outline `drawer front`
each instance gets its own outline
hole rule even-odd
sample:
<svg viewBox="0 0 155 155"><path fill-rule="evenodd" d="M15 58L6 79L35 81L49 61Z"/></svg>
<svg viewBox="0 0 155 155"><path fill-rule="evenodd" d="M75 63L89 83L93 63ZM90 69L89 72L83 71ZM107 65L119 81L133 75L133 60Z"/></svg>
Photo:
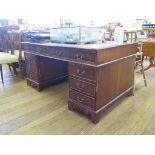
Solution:
<svg viewBox="0 0 155 155"><path fill-rule="evenodd" d="M47 46L38 46L40 45L36 46L35 45L27 47L28 46L24 45L24 50L29 51L34 54L37 54L45 56L54 57L63 57L61 58L65 57L69 57L68 55L68 51L65 49L61 49L53 47L52 48Z"/></svg>
<svg viewBox="0 0 155 155"><path fill-rule="evenodd" d="M96 59L96 57L95 53L91 51L92 52L88 51L84 50L84 51L76 49L75 49L71 51L70 54L70 58L71 58L78 61L85 61L95 63Z"/></svg>
<svg viewBox="0 0 155 155"><path fill-rule="evenodd" d="M71 63L69 63L69 70L70 76L76 77L80 77L82 79L87 81L94 82L96 81L96 70L95 68L82 65Z"/></svg>
<svg viewBox="0 0 155 155"><path fill-rule="evenodd" d="M39 53L40 51L41 46L38 46L25 44L23 46L22 44L22 49L24 49L24 51L28 51L32 53Z"/></svg>
<svg viewBox="0 0 155 155"><path fill-rule="evenodd" d="M73 90L70 90L69 93L69 98L72 100L84 105L89 107L93 109L95 108L95 98L89 97L78 92Z"/></svg>
<svg viewBox="0 0 155 155"><path fill-rule="evenodd" d="M74 89L78 91L86 94L91 96L95 96L95 84L93 84L86 82L76 79L70 77L69 80L69 84L70 88Z"/></svg>
<svg viewBox="0 0 155 155"><path fill-rule="evenodd" d="M24 44L26 45L22 45L23 49L27 51L30 51L31 53L43 55L51 57L71 59L70 60L81 62L84 61L94 64L96 61L96 55L95 51L84 50L80 49L69 48L59 47L46 46L40 45L33 45L35 44L30 45Z"/></svg>
<svg viewBox="0 0 155 155"><path fill-rule="evenodd" d="M86 61L90 62L95 63L95 53L84 51L83 52L78 50L78 49L63 48L59 47L41 47L43 48L39 48L41 49L40 53L45 54L48 56L53 56L62 58L66 58L71 60L75 60L80 62L81 61Z"/></svg>
<svg viewBox="0 0 155 155"><path fill-rule="evenodd" d="M69 56L69 54L67 50L66 49L53 47L52 48L50 47L42 47L40 50L40 54L41 54L54 57L64 58L68 58Z"/></svg>

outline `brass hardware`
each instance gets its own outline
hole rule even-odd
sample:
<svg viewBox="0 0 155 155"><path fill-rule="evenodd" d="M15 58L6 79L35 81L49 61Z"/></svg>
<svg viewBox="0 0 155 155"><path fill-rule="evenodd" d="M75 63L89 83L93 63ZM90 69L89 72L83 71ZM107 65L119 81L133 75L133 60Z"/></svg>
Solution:
<svg viewBox="0 0 155 155"><path fill-rule="evenodd" d="M79 70L81 69L77 69L77 74L81 76L85 74L87 72L85 70L81 71Z"/></svg>
<svg viewBox="0 0 155 155"><path fill-rule="evenodd" d="M85 102L84 101L84 99L79 96L76 97L76 101L77 101L81 103Z"/></svg>
<svg viewBox="0 0 155 155"><path fill-rule="evenodd" d="M56 51L56 56L62 56L63 52L61 51Z"/></svg>
<svg viewBox="0 0 155 155"><path fill-rule="evenodd" d="M83 85L79 85L81 84L77 83L77 88L81 90L86 86Z"/></svg>
<svg viewBox="0 0 155 155"><path fill-rule="evenodd" d="M84 57L82 57L84 56L78 53L76 53L75 57L77 58L75 59L83 60Z"/></svg>

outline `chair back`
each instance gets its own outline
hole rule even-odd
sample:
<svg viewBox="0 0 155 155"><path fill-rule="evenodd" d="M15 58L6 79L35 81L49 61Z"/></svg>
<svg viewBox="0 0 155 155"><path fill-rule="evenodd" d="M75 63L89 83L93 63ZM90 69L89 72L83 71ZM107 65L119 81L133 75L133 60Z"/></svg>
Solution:
<svg viewBox="0 0 155 155"><path fill-rule="evenodd" d="M137 40L137 32L135 31L125 31L124 34L126 38L127 41L133 43L131 42L136 42Z"/></svg>
<svg viewBox="0 0 155 155"><path fill-rule="evenodd" d="M0 27L0 49L2 52L6 52L8 53L11 49L11 54L14 54L12 53L13 51L12 47L13 45L12 46L13 42L12 44L13 40L14 39L15 41L16 39L13 38L15 37L12 38L12 32L15 31L19 31L19 26L13 25L8 26Z"/></svg>
<svg viewBox="0 0 155 155"><path fill-rule="evenodd" d="M9 49L11 49L11 44L9 40L9 35L6 29L2 27L0 27L0 51L3 52L9 52Z"/></svg>
<svg viewBox="0 0 155 155"><path fill-rule="evenodd" d="M11 54L15 54L15 50L21 51L21 32L18 30L11 30L13 31L9 31L9 36L11 43Z"/></svg>
<svg viewBox="0 0 155 155"><path fill-rule="evenodd" d="M143 42L142 48L143 56L155 57L155 41L146 41L148 42Z"/></svg>

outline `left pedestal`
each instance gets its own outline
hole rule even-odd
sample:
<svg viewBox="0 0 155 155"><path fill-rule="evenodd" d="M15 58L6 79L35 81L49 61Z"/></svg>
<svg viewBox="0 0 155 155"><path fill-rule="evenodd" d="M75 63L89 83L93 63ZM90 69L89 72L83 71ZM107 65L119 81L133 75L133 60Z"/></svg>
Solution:
<svg viewBox="0 0 155 155"><path fill-rule="evenodd" d="M26 76L27 84L34 87L39 91L40 91L44 88L55 83L63 81L66 81L68 77L68 63L66 62L53 59L46 57L44 57L36 55L29 53L25 53L26 71Z"/></svg>

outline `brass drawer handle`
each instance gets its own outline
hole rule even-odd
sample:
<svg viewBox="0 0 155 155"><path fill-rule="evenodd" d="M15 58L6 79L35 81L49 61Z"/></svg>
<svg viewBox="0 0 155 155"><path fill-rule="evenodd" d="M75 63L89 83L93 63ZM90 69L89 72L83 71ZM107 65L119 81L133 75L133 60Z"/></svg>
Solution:
<svg viewBox="0 0 155 155"><path fill-rule="evenodd" d="M84 58L83 55L82 55L78 53L76 53L75 58L81 60L85 59Z"/></svg>
<svg viewBox="0 0 155 155"><path fill-rule="evenodd" d="M81 103L85 102L84 101L84 99L79 96L76 97L76 101L77 101Z"/></svg>
<svg viewBox="0 0 155 155"><path fill-rule="evenodd" d="M56 51L56 56L62 56L63 52L61 51Z"/></svg>
<svg viewBox="0 0 155 155"><path fill-rule="evenodd" d="M77 84L77 88L81 90L86 86L84 85L80 85L78 82Z"/></svg>
<svg viewBox="0 0 155 155"><path fill-rule="evenodd" d="M77 69L77 74L81 76L85 74L87 72L85 70L81 71L79 70L81 69Z"/></svg>

